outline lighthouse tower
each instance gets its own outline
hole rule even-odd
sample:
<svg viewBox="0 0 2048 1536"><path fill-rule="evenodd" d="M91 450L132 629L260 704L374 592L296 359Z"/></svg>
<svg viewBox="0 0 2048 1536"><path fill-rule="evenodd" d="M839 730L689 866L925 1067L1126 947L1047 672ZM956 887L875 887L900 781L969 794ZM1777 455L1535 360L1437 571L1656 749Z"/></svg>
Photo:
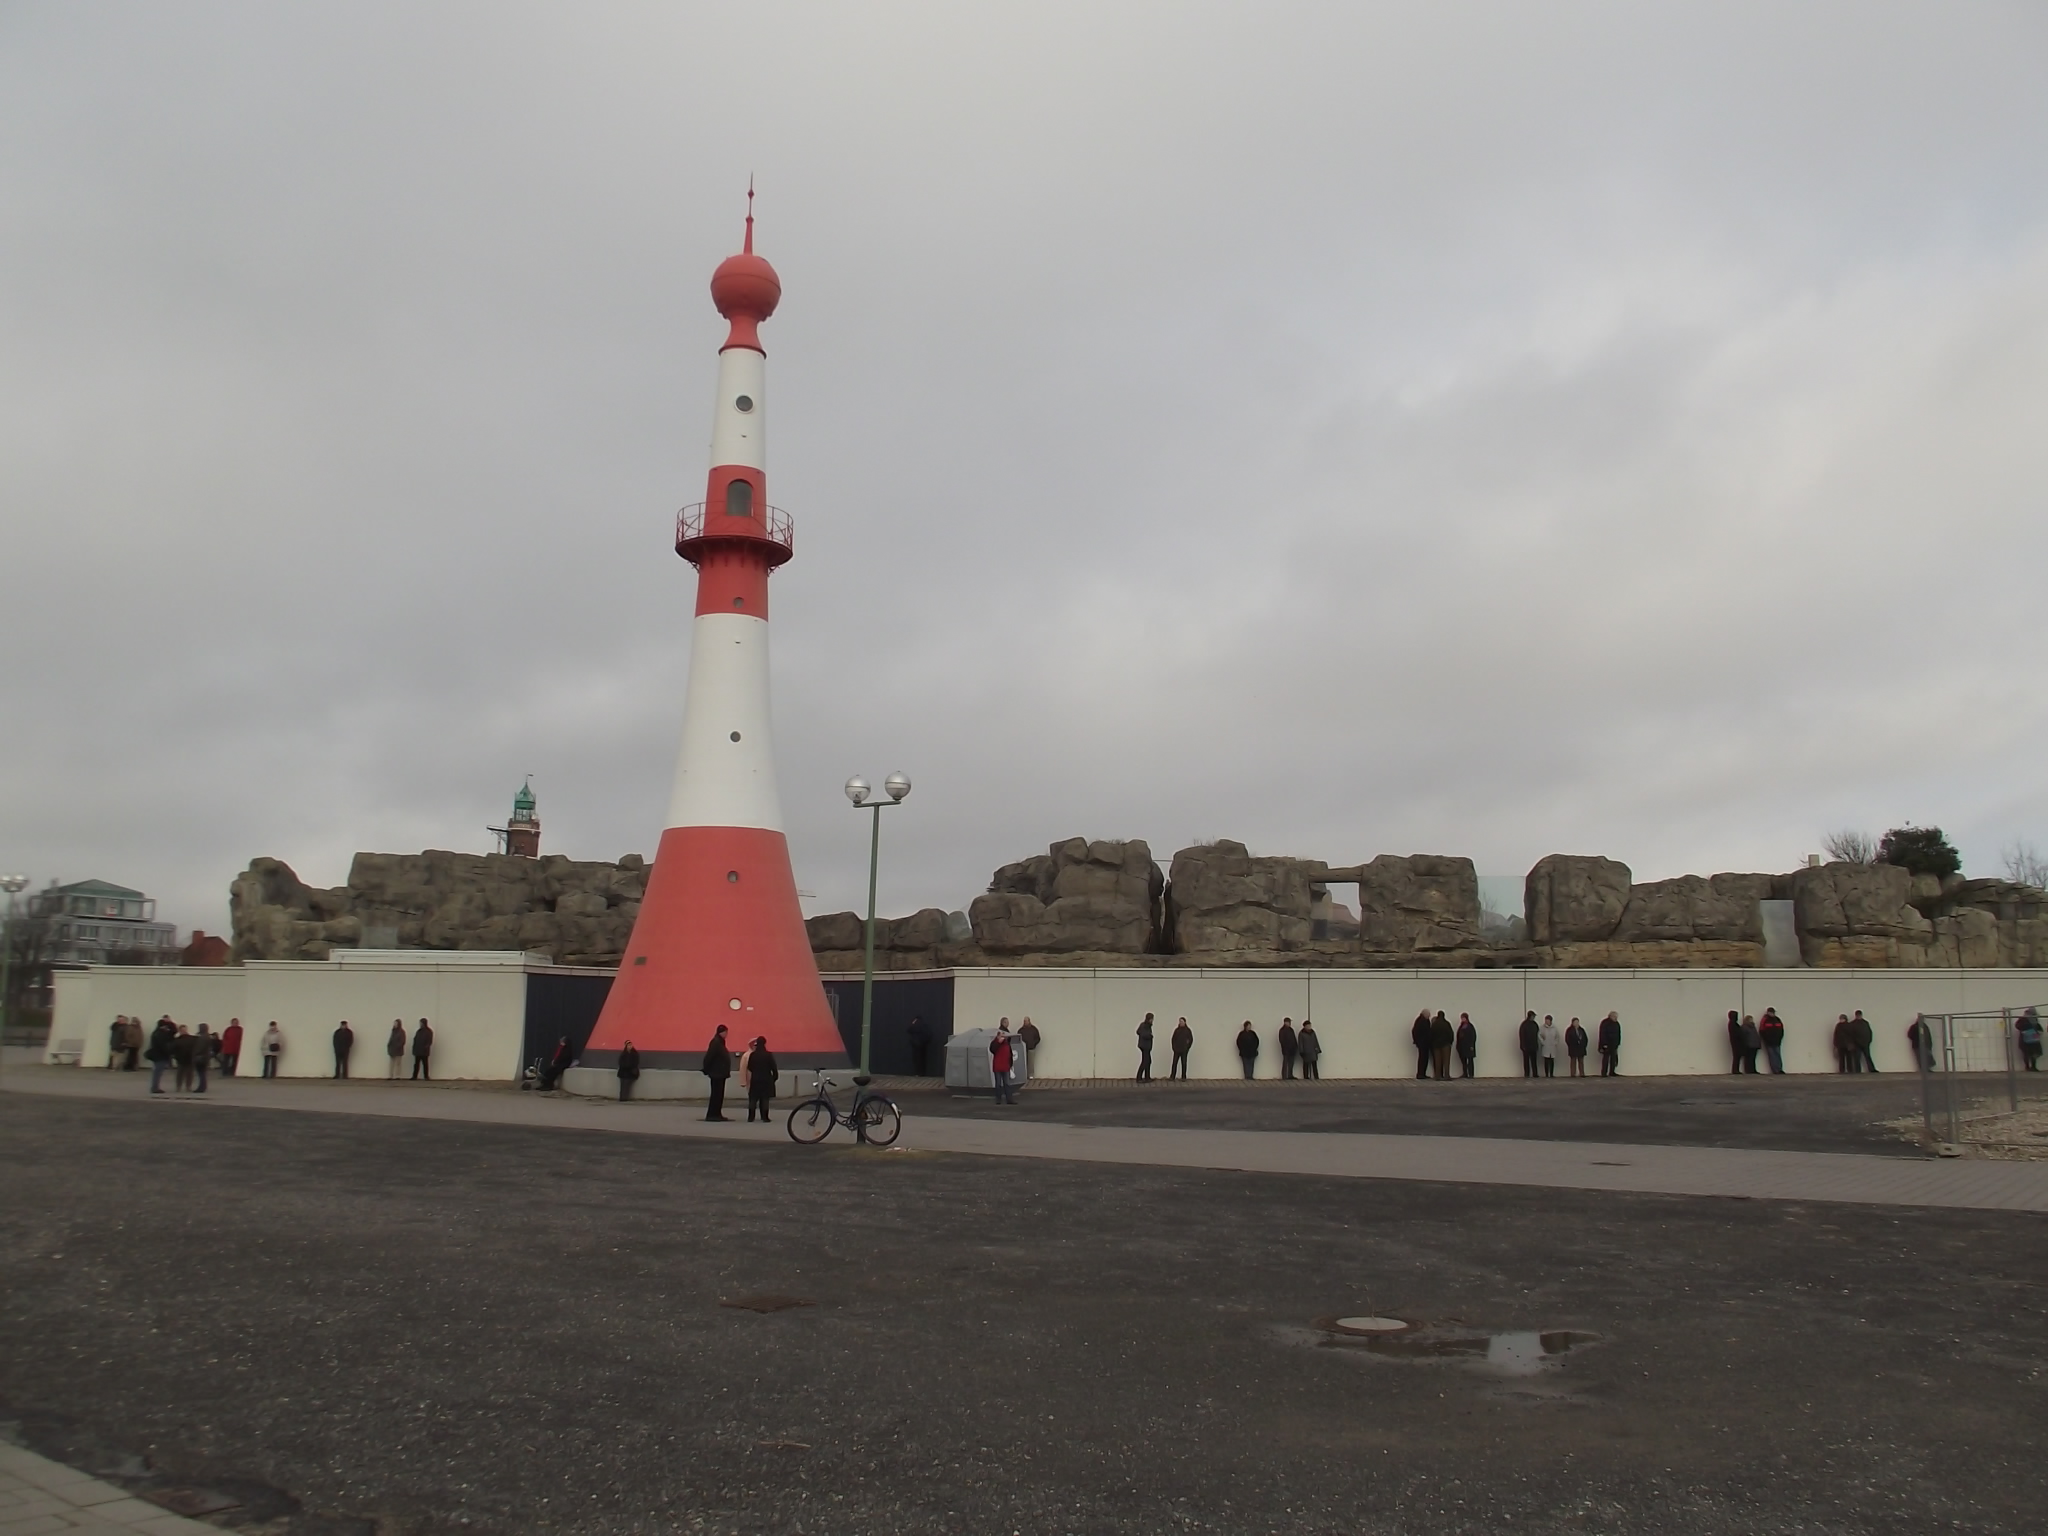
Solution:
<svg viewBox="0 0 2048 1536"><path fill-rule="evenodd" d="M669 810L648 885L619 973L580 1061L584 1072L611 1074L626 1041L639 1049L647 1096L703 1087L701 1054L721 1023L734 1050L763 1034L783 1067L845 1066L847 1058L823 990L799 909L775 781L769 695L769 575L793 556L792 523L767 497L765 355L758 331L781 299L780 278L754 251L750 188L744 249L717 266L711 296L730 331L720 351L706 499L678 516L675 549L697 569L697 600L679 760Z"/></svg>

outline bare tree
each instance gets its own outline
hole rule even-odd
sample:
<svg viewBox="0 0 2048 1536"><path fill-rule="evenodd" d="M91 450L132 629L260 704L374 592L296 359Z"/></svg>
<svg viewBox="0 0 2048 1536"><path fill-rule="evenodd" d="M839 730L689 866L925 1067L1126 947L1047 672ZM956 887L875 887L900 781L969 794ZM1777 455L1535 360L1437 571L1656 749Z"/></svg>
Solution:
<svg viewBox="0 0 2048 1536"><path fill-rule="evenodd" d="M1853 830L1840 830L1827 835L1822 846L1832 861L1859 864L1876 863L1878 851L1876 840L1866 833Z"/></svg>
<svg viewBox="0 0 2048 1536"><path fill-rule="evenodd" d="M2048 887L2048 861L2032 843L2022 839L2017 840L2004 851L2003 858L2008 877L2015 882L2036 887Z"/></svg>

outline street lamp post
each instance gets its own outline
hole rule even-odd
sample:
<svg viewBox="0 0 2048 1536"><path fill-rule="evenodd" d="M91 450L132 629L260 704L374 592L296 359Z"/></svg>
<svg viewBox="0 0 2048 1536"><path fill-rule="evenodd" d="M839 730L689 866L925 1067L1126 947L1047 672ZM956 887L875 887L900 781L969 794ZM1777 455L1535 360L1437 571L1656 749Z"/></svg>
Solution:
<svg viewBox="0 0 2048 1536"><path fill-rule="evenodd" d="M17 924L18 894L29 884L29 876L9 874L0 876L0 891L4 891L7 897L4 919L0 919L0 1047L4 1047L6 1028L12 1022L11 991L11 964Z"/></svg>
<svg viewBox="0 0 2048 1536"><path fill-rule="evenodd" d="M844 790L855 809L867 809L874 812L871 835L870 877L866 921L859 1074L857 1081L864 1084L870 1076L873 968L879 840L879 811L902 802L912 788L911 781L899 771L885 781L884 788L889 797L887 801L871 799L872 788L866 780L858 776L848 779Z"/></svg>

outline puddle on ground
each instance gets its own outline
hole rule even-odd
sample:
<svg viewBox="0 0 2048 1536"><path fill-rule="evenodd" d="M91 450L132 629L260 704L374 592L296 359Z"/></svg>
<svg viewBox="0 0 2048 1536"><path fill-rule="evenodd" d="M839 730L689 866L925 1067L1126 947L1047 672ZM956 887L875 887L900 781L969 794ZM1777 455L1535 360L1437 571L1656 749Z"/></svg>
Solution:
<svg viewBox="0 0 2048 1536"><path fill-rule="evenodd" d="M1358 1350L1385 1357L1420 1361L1443 1360L1462 1362L1501 1376L1534 1376L1544 1371L1570 1351L1599 1342L1599 1334L1570 1330L1517 1330L1492 1332L1475 1330L1453 1322L1431 1324L1381 1316L1360 1316L1319 1320L1323 1347Z"/></svg>

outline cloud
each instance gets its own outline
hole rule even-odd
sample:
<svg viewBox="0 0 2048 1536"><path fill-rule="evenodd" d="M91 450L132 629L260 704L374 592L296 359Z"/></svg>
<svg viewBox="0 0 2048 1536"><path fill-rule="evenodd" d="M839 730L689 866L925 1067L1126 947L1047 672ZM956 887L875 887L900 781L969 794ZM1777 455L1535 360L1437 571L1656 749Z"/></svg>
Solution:
<svg viewBox="0 0 2048 1536"><path fill-rule="evenodd" d="M591 858L651 849L666 802L687 665L691 573L666 550L673 508L700 497L717 323L703 285L733 243L747 174L788 296L769 328L772 496L797 516L799 556L773 587L779 756L799 881L824 911L861 898L865 845L838 783L905 768L919 787L885 839L884 907L962 906L1000 863L1064 835L1147 836L1161 854L1202 836L1331 859L1446 850L1509 874L1549 851L1608 852L1643 874L1789 866L1833 826L1940 821L1981 871L2015 835L2048 843L2048 799L2031 767L2048 745L2025 574L2042 562L2048 345L2047 101L2030 75L2047 27L2032 9L1810 8L880 6L179 8L106 20L68 7L13 7L0 20L1 600L15 641L0 778L0 860L35 874L142 884L182 923L221 927L227 878L259 852L337 882L355 848L479 847L525 773L535 772L548 847Z"/></svg>

